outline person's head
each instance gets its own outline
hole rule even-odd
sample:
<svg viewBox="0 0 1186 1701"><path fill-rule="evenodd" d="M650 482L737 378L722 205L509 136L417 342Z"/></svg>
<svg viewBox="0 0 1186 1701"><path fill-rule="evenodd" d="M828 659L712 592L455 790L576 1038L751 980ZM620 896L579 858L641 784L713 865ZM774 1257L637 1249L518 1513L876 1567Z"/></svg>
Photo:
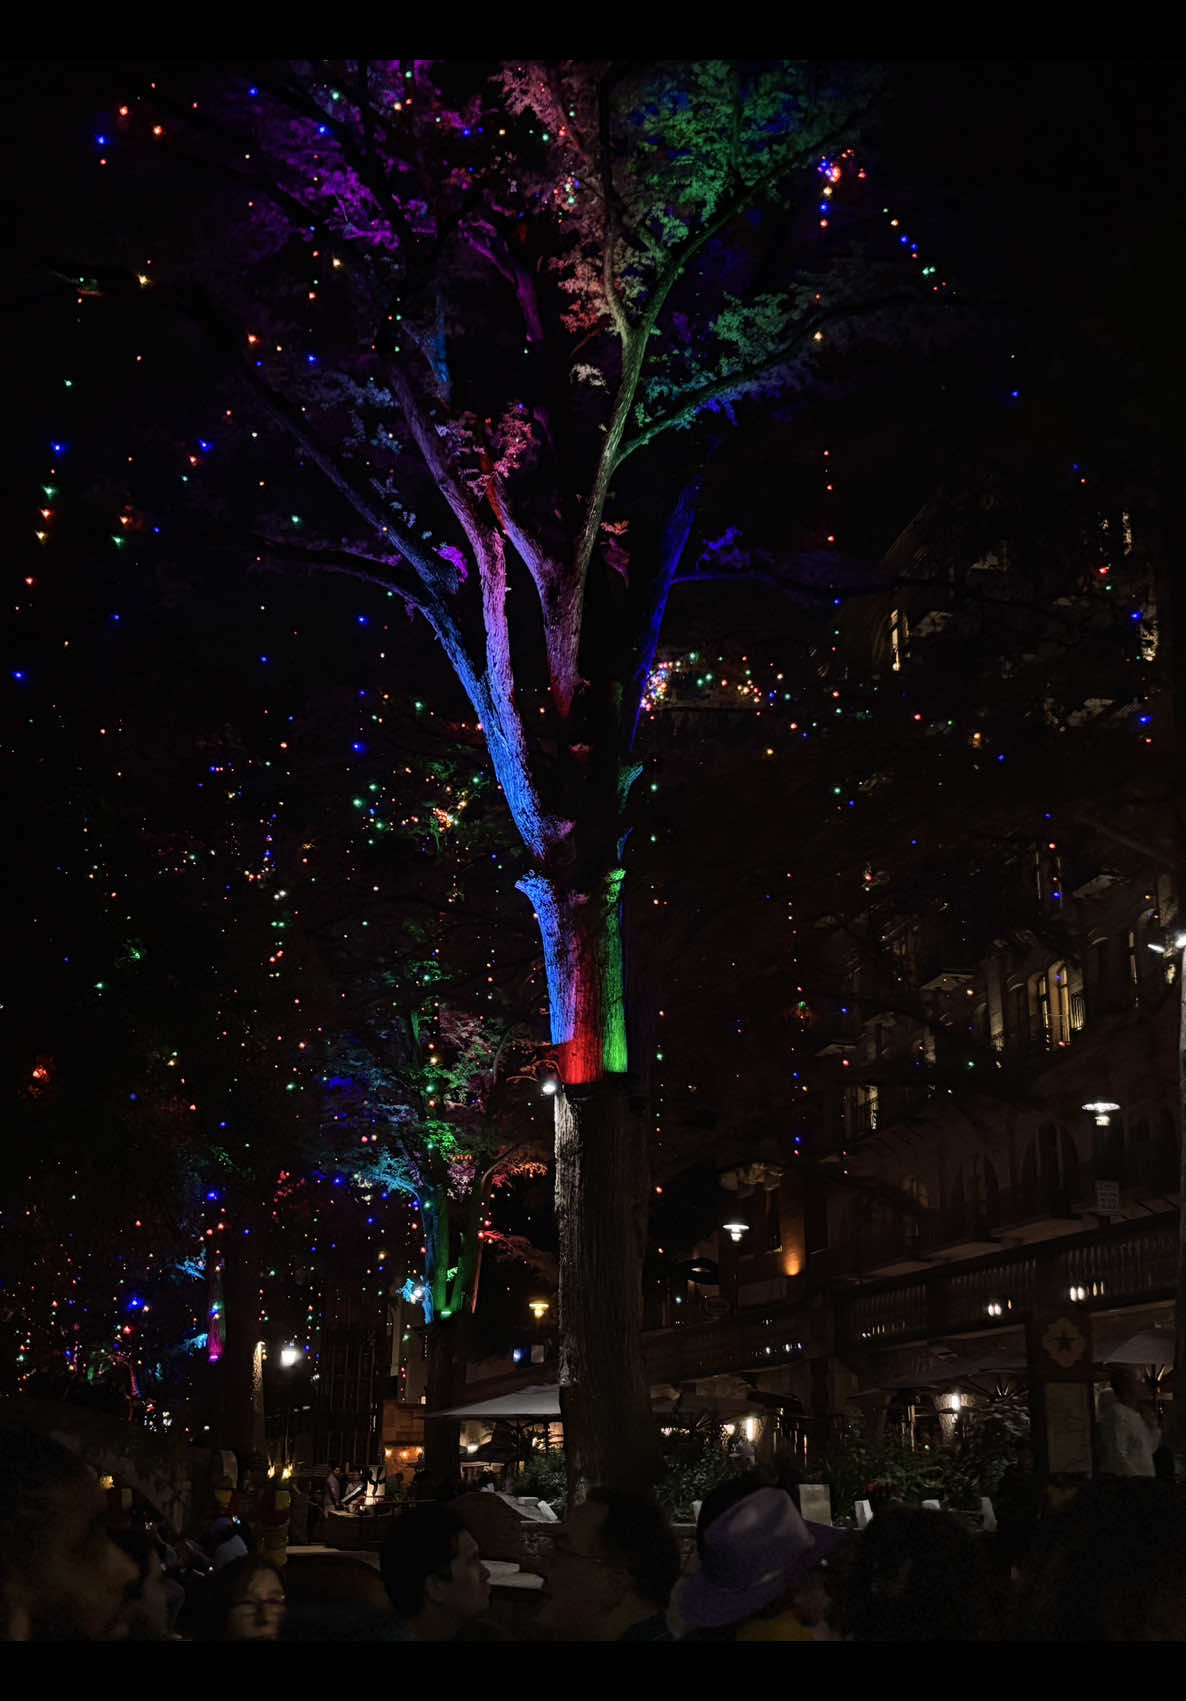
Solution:
<svg viewBox="0 0 1186 1701"><path fill-rule="evenodd" d="M597 1487L581 1505L570 1508L563 1530L556 1535L547 1569L548 1606L540 1616L541 1625L575 1639L614 1640L633 1624L664 1610L679 1573L679 1548L664 1513L652 1495Z"/></svg>
<svg viewBox="0 0 1186 1701"><path fill-rule="evenodd" d="M382 1552L381 1573L394 1610L424 1633L442 1640L456 1634L462 1626L487 1610L490 1595L489 1574L482 1565L477 1542L451 1507L432 1502L415 1506L392 1521Z"/></svg>
<svg viewBox="0 0 1186 1701"><path fill-rule="evenodd" d="M700 1570L682 1580L676 1593L674 1611L681 1630L698 1634L724 1630L771 1611L794 1608L796 1594L809 1591L812 1575L846 1540L843 1532L804 1522L787 1490L773 1485L767 1474L755 1470L718 1486L703 1500L696 1528Z"/></svg>
<svg viewBox="0 0 1186 1701"><path fill-rule="evenodd" d="M898 1506L879 1512L860 1538L844 1600L844 1619L847 1632L856 1641L912 1642L937 1640L976 1641L992 1639L993 1588L986 1552L951 1513Z"/></svg>
<svg viewBox="0 0 1186 1701"><path fill-rule="evenodd" d="M1186 1640L1186 1509L1173 1486L1148 1477L1100 1481L1084 1489L1069 1506L1040 1523L1019 1590L1017 1640L1049 1642Z"/></svg>
<svg viewBox="0 0 1186 1701"><path fill-rule="evenodd" d="M167 1635L169 1614L163 1567L157 1542L152 1531L129 1529L112 1532L112 1541L136 1565L137 1575L125 1590L123 1615L129 1639L136 1641L154 1641L163 1639Z"/></svg>
<svg viewBox="0 0 1186 1701"><path fill-rule="evenodd" d="M204 1623L202 1640L226 1641L277 1640L282 1627L286 1608L286 1593L281 1574L270 1561L260 1556L251 1555L233 1560L214 1574L204 1605Z"/></svg>
<svg viewBox="0 0 1186 1701"><path fill-rule="evenodd" d="M92 1472L73 1452L51 1438L24 1427L0 1430L0 1578L10 1633L38 1640L105 1640L124 1634L121 1613L125 1589L137 1579L136 1565L110 1541L105 1522L105 1502Z"/></svg>

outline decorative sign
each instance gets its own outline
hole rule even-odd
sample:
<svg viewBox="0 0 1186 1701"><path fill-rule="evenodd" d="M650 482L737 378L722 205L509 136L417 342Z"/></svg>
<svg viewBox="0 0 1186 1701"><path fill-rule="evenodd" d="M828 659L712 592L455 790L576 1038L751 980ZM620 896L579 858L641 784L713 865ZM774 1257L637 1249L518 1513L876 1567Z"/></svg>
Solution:
<svg viewBox="0 0 1186 1701"><path fill-rule="evenodd" d="M712 1318L721 1318L729 1314L731 1307L730 1302L722 1296L707 1296L702 1303L706 1315Z"/></svg>
<svg viewBox="0 0 1186 1701"><path fill-rule="evenodd" d="M1092 1476L1091 1415L1090 1390L1088 1384L1072 1382L1050 1382L1045 1389L1046 1451L1047 1469L1050 1474Z"/></svg>
<svg viewBox="0 0 1186 1701"><path fill-rule="evenodd" d="M1070 1371L1084 1359L1087 1349L1087 1338L1075 1321L1068 1317L1061 1317L1050 1323L1041 1335L1041 1347L1044 1354L1064 1373Z"/></svg>
<svg viewBox="0 0 1186 1701"><path fill-rule="evenodd" d="M832 1524L830 1489L827 1485L799 1484L799 1502L801 1514L806 1521L827 1526Z"/></svg>

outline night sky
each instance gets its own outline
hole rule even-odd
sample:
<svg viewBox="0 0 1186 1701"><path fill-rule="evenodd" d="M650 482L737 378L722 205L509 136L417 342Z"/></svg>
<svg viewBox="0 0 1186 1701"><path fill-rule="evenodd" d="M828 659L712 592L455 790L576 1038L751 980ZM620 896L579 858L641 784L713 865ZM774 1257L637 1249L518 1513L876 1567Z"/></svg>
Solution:
<svg viewBox="0 0 1186 1701"><path fill-rule="evenodd" d="M48 272L134 242L137 218L176 218L174 179L153 178L134 207L100 170L101 136L129 81L145 68L98 61L8 61L0 109L4 236L0 273L0 380L6 400L6 470L0 504L11 605L44 560L32 535L49 464L60 461L71 496L55 539L53 594L6 627L4 646L7 930L3 997L5 1092L14 1092L63 1009L82 1032L90 1020L76 989L111 943L89 937L86 899L62 891L57 850L109 722L125 721L164 800L182 777L159 752L161 728L187 726L200 699L217 719L258 734L316 694L391 687L427 697L446 719L464 708L445 665L401 614L389 621L373 595L343 596L335 583L244 576L233 548L200 549L190 538L156 548L149 580L130 574L103 544L112 508L125 500L106 452L113 440L166 442L216 435L215 403L202 390L202 352L182 337L141 378L112 383L112 343L79 332L72 293ZM970 324L920 370L909 351L894 351L825 404L779 408L757 439L745 428L722 455L721 498L734 506L741 477L751 535L803 547L838 510L843 552L856 566L877 562L940 481L968 463L1011 410L1089 421L1096 438L1156 443L1168 464L1181 453L1182 63L1175 61L924 61L893 64L889 96L869 146L871 241L889 206L962 303ZM803 645L821 618L771 589L698 590L673 606L665 643L674 648L721 642ZM840 484L839 510L823 505L818 445L827 440ZM111 341L133 336L125 322L112 322Z"/></svg>

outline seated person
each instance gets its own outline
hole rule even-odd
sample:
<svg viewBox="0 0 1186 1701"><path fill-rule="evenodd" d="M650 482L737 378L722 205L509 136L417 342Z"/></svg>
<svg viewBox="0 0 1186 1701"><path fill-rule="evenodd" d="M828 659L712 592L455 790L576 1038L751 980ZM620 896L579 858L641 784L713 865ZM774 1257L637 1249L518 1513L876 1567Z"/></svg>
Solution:
<svg viewBox="0 0 1186 1701"><path fill-rule="evenodd" d="M489 1574L482 1564L477 1543L450 1506L429 1501L393 1518L383 1549L381 1571L391 1604L405 1625L409 1639L431 1641L467 1640L474 1624L488 1609L490 1598Z"/></svg>
<svg viewBox="0 0 1186 1701"><path fill-rule="evenodd" d="M585 1503L573 1508L553 1540L546 1582L547 1600L538 1620L541 1628L564 1640L626 1641L671 1641L666 1622L667 1602L679 1574L678 1546L666 1518L653 1496L598 1487L591 1490Z"/></svg>

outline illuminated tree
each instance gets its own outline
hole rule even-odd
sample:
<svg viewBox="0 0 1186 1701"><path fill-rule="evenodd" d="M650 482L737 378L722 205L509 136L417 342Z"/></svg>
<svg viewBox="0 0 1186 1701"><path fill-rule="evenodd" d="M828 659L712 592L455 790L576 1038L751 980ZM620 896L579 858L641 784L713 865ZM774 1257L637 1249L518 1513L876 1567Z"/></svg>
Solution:
<svg viewBox="0 0 1186 1701"><path fill-rule="evenodd" d="M672 587L699 559L693 539L706 459L740 408L811 384L819 362L884 331L885 313L919 296L916 250L907 245L894 268L829 250L836 192L874 84L859 68L776 62L442 64L354 61L264 65L216 79L197 104L163 85L124 110L124 128L200 162L190 234L124 273L87 270L83 288L175 306L204 326L251 416L271 422L268 485L287 505L266 521L252 476L220 497L224 519L252 518L259 563L299 563L366 582L405 602L440 644L477 717L522 848L518 886L532 904L545 958L552 1037L564 1090L556 1095L556 1197L561 1250L561 1388L574 1481L649 1479L655 1462L638 1329L645 1153L630 1095L620 920L637 714Z"/></svg>

